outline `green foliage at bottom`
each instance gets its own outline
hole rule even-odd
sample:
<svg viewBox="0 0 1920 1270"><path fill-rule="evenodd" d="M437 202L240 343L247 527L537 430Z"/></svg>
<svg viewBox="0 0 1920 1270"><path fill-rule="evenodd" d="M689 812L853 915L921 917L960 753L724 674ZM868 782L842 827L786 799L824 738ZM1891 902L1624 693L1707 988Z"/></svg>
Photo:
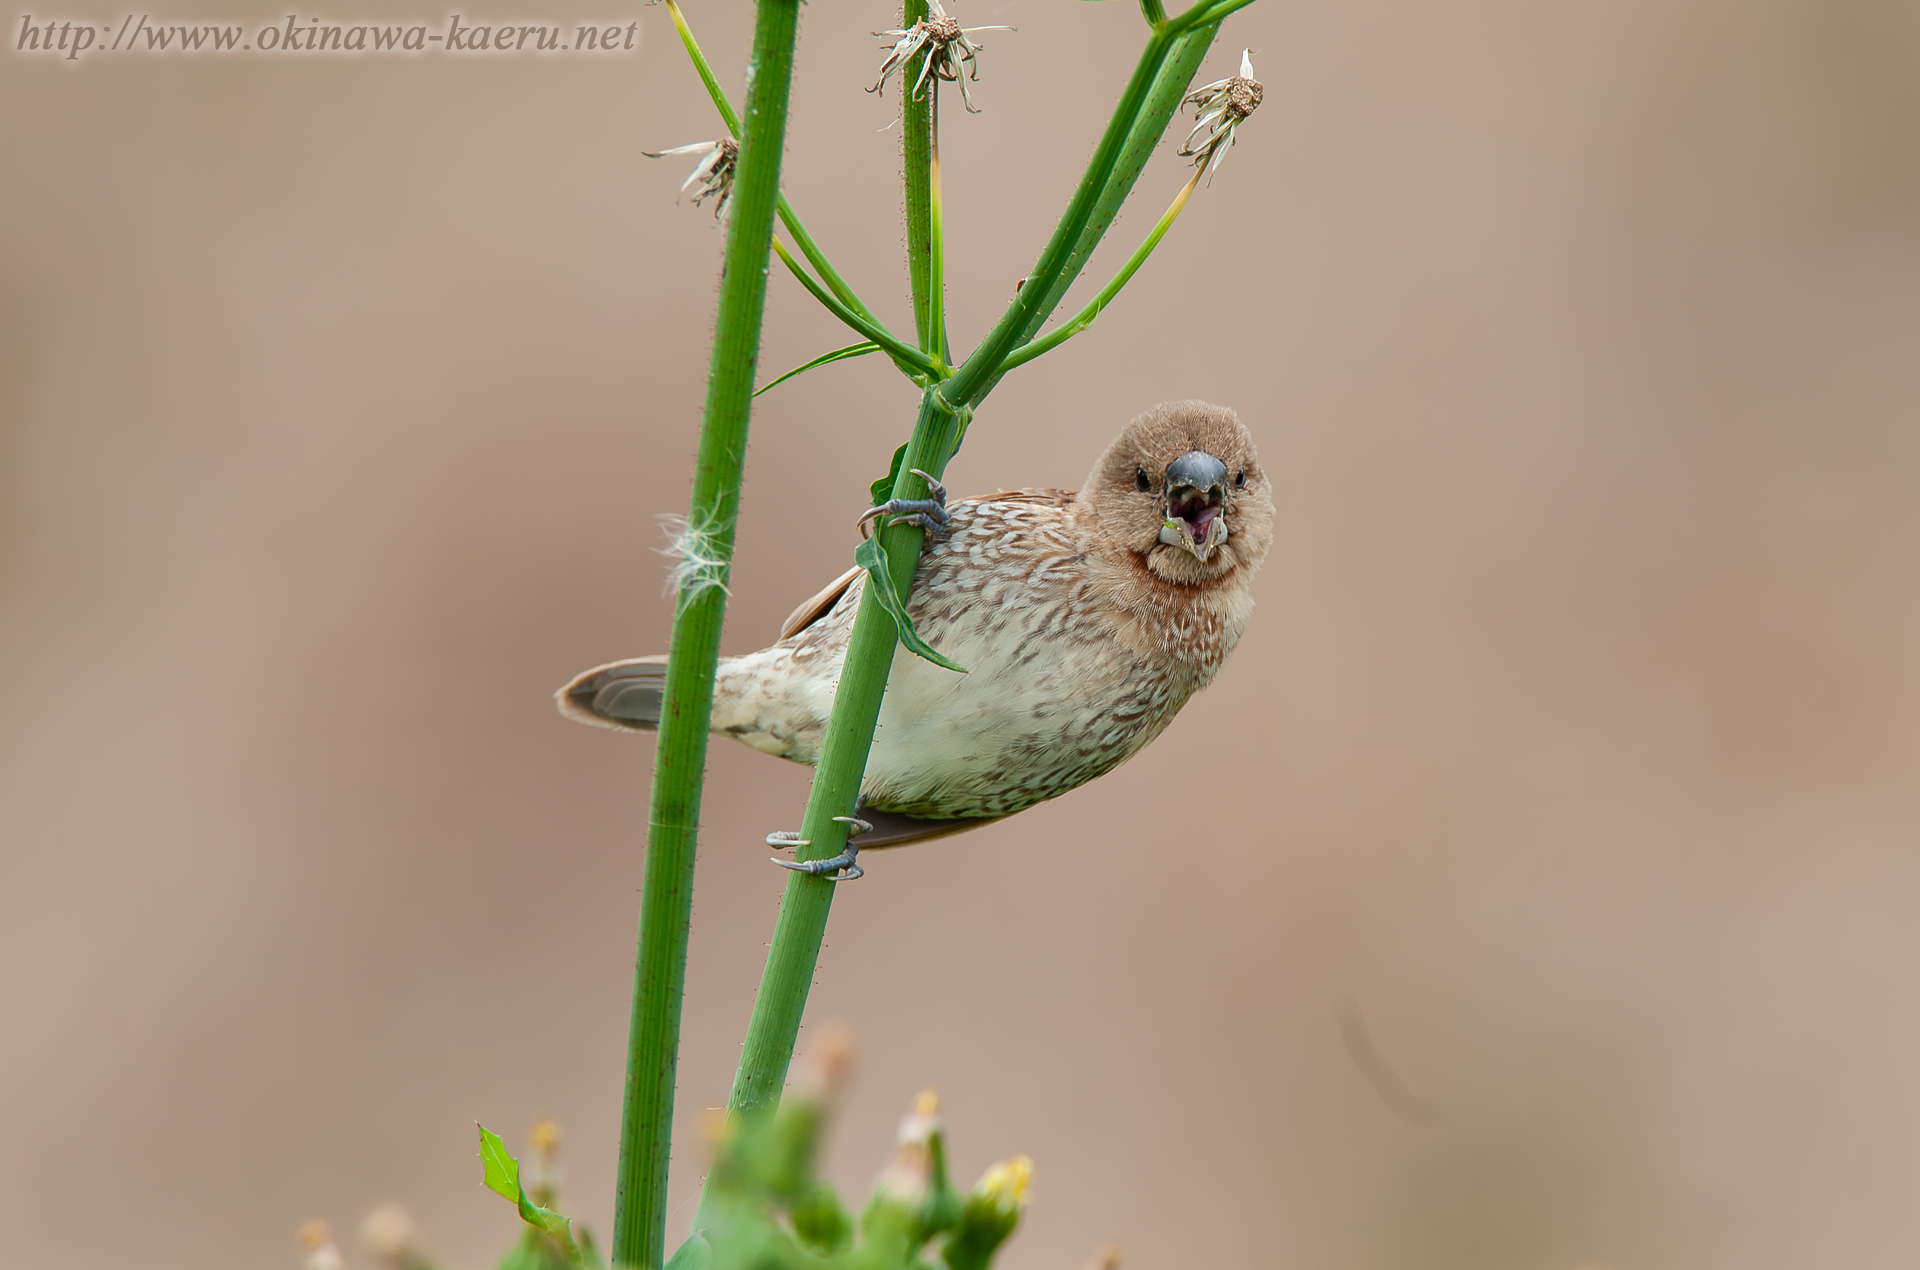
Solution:
<svg viewBox="0 0 1920 1270"><path fill-rule="evenodd" d="M703 1228L672 1259L669 1270L985 1270L1019 1222L1032 1163L1024 1157L992 1167L968 1195L957 1193L949 1179L944 1132L931 1094L924 1094L902 1126L898 1151L857 1220L816 1170L819 1145L828 1116L824 1100L804 1096L789 1098L776 1113L729 1117L721 1132L708 1186Z"/></svg>

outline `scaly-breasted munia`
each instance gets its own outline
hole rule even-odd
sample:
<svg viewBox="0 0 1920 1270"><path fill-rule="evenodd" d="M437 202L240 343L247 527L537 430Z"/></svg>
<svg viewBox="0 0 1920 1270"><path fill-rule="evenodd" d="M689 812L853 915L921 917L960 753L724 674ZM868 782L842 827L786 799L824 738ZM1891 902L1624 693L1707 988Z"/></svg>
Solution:
<svg viewBox="0 0 1920 1270"><path fill-rule="evenodd" d="M920 635L971 673L959 674L913 656L896 656L863 780L859 815L876 826L858 842L863 849L937 836L1012 814L1092 780L1130 758L1163 730L1190 696L1214 677L1245 629L1253 603L1251 582L1273 539L1272 485L1257 460L1251 436L1232 411L1196 400L1164 404L1136 418L1098 460L1081 491L1025 489L922 508L944 523L927 537L907 606ZM772 648L720 660L711 728L771 754L813 765L818 759L865 575L855 568L793 613ZM666 658L658 655L589 669L555 694L563 715L622 730L653 730L660 715Z"/></svg>

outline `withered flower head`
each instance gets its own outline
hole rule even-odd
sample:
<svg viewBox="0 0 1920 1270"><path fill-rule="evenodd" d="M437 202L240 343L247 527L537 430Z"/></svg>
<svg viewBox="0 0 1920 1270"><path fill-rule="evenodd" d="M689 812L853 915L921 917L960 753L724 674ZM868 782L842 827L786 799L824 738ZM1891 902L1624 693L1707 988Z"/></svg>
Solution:
<svg viewBox="0 0 1920 1270"><path fill-rule="evenodd" d="M737 142L730 137L717 141L694 143L656 152L641 152L647 157L662 157L700 153L704 156L680 188L683 195L691 186L700 185L692 200L696 208L709 196L717 196L716 218L723 217L730 197L739 149Z"/></svg>
<svg viewBox="0 0 1920 1270"><path fill-rule="evenodd" d="M945 13L938 0L929 0L929 15L906 29L875 32L876 37L895 39L881 68L879 80L867 91L881 93L887 78L924 48L929 50L919 77L913 87L912 96L917 98L929 74L940 80L959 83L966 110L976 113L967 86L968 79L977 79L977 54L981 48L968 37L977 32L987 30L1014 30L1011 26L997 25L962 29L956 20Z"/></svg>
<svg viewBox="0 0 1920 1270"><path fill-rule="evenodd" d="M1206 169L1210 180L1233 143L1239 125L1257 109L1263 99L1263 85L1253 77L1249 50L1243 50L1240 74L1205 86L1188 95L1182 103L1196 105L1198 117L1194 129L1178 154L1195 159L1195 165ZM1204 130L1208 136L1194 144Z"/></svg>

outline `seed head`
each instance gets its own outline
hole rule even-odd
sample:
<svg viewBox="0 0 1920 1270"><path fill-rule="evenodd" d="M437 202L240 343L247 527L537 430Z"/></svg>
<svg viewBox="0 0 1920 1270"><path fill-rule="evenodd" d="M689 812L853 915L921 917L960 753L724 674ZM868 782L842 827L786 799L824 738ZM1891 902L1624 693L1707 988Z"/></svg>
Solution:
<svg viewBox="0 0 1920 1270"><path fill-rule="evenodd" d="M667 512L657 517L668 538L668 546L656 550L673 562L668 571L666 591L681 597L681 602L690 602L708 590L716 589L730 595L726 580L729 570L729 560L721 554L716 538L720 522L709 513L690 518Z"/></svg>
<svg viewBox="0 0 1920 1270"><path fill-rule="evenodd" d="M980 47L969 38L974 33L986 30L1014 30L1011 26L997 25L963 29L956 20L945 13L938 0L929 0L929 15L906 29L875 32L876 37L895 39L880 70L880 79L867 91L880 93L890 76L924 48L929 51L911 94L917 100L928 77L960 84L965 109L976 114L967 86L968 80L977 80L977 57Z"/></svg>
<svg viewBox="0 0 1920 1270"><path fill-rule="evenodd" d="M1206 169L1209 179L1223 161L1227 150L1233 145L1238 126L1260 106L1264 94L1263 85L1253 77L1249 50L1243 50L1240 74L1205 86L1189 94L1182 103L1196 106L1196 125L1177 154L1195 159L1195 166Z"/></svg>
<svg viewBox="0 0 1920 1270"><path fill-rule="evenodd" d="M739 148L737 142L730 137L716 141L693 143L656 152L641 152L647 157L662 157L701 153L703 157L680 188L682 194L695 185L699 186L692 200L696 208L709 196L717 196L715 219L724 218L734 178Z"/></svg>

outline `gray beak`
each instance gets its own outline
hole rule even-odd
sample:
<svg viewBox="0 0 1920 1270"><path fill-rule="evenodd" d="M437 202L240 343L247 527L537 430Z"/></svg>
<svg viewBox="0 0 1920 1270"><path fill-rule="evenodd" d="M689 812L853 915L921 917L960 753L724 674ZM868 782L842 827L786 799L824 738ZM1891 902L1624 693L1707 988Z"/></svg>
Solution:
<svg viewBox="0 0 1920 1270"><path fill-rule="evenodd" d="M1166 477L1166 509L1159 542L1185 548L1204 562L1229 535L1224 516L1224 505L1227 467L1220 459L1203 451L1195 450L1182 455L1168 467Z"/></svg>

